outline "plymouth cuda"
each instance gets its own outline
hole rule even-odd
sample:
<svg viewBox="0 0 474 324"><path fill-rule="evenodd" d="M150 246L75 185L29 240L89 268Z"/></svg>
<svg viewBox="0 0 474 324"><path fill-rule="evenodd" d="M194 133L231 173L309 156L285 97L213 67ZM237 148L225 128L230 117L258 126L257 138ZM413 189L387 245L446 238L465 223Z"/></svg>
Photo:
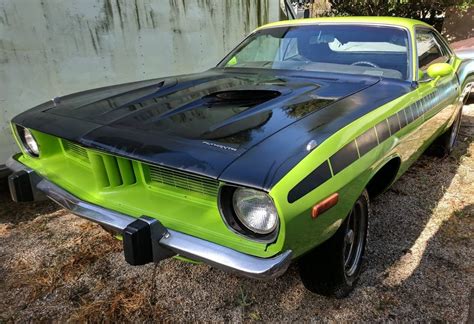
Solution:
<svg viewBox="0 0 474 324"><path fill-rule="evenodd" d="M462 107L474 79L474 61L459 59L436 30L421 21L399 18L367 17L356 18L347 17L281 21L258 28L233 50L215 67L201 73L161 78L106 87L55 98L16 116L10 125L21 152L6 162L10 170L9 185L13 200L20 202L48 198L79 216L101 225L122 240L125 260L132 265L141 265L173 257L186 261L202 262L236 274L257 279L275 278L284 273L293 260L297 264L304 286L312 292L342 298L352 290L360 274L366 241L371 199L385 190L429 147L435 154L448 155L453 148L460 125Z"/></svg>

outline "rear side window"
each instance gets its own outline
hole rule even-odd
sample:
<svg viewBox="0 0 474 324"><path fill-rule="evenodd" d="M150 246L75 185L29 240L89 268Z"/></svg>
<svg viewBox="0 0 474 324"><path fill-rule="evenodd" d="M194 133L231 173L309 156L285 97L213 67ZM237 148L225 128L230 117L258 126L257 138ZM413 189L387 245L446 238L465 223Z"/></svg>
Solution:
<svg viewBox="0 0 474 324"><path fill-rule="evenodd" d="M421 70L426 70L431 64L438 63L447 62L449 58L447 53L442 48L433 31L427 30L417 30L416 35L416 43L418 59L418 65Z"/></svg>

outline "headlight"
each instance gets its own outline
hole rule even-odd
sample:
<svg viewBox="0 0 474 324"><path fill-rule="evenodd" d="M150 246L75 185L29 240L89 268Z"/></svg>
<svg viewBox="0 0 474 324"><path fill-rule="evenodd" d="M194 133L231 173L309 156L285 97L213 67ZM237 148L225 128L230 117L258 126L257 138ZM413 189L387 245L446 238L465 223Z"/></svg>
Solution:
<svg viewBox="0 0 474 324"><path fill-rule="evenodd" d="M259 234L268 234L274 231L278 224L278 215L272 200L266 193L251 189L239 188L235 190L233 197L233 207L236 215L242 224L248 229Z"/></svg>
<svg viewBox="0 0 474 324"><path fill-rule="evenodd" d="M17 129L18 129L18 133L24 147L29 154L33 156L38 157L40 152L39 150L39 146L36 140L30 130L26 128L18 126Z"/></svg>

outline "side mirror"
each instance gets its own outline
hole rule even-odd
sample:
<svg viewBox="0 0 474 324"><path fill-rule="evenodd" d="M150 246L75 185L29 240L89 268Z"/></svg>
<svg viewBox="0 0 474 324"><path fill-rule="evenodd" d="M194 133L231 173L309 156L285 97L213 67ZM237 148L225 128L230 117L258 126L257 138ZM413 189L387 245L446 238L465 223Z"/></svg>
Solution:
<svg viewBox="0 0 474 324"><path fill-rule="evenodd" d="M430 78L435 79L439 77L443 77L452 74L454 71L451 65L446 63L437 63L430 65L427 70L427 73Z"/></svg>
<svg viewBox="0 0 474 324"><path fill-rule="evenodd" d="M226 66L232 66L237 64L238 62L237 58L238 57L234 56L227 62Z"/></svg>

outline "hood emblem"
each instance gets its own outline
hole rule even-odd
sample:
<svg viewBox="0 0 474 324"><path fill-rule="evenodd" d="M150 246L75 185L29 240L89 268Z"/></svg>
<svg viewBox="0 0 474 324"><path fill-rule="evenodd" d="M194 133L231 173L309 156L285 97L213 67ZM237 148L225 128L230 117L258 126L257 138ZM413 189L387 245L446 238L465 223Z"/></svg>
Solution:
<svg viewBox="0 0 474 324"><path fill-rule="evenodd" d="M223 145L209 142L205 141L202 142L202 143L207 145L210 146L226 150L235 151L237 151L237 149L235 148Z"/></svg>

